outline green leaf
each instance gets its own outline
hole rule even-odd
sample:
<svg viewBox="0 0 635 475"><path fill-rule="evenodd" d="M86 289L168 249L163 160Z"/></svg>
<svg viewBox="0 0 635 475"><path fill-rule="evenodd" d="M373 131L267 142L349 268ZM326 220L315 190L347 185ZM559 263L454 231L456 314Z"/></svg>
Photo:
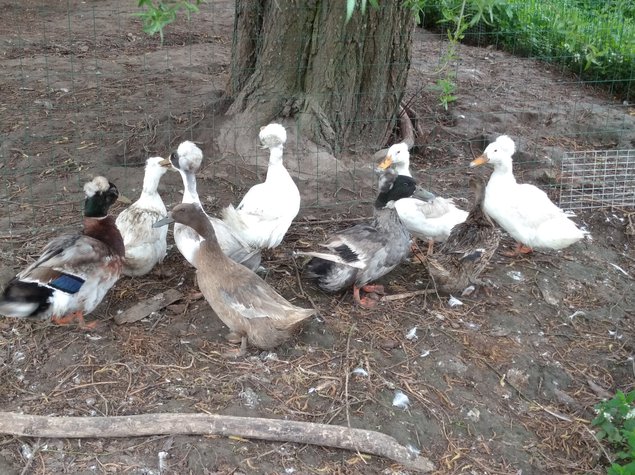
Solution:
<svg viewBox="0 0 635 475"><path fill-rule="evenodd" d="M352 16L356 4L356 0L347 0L346 11L346 22L348 22Z"/></svg>

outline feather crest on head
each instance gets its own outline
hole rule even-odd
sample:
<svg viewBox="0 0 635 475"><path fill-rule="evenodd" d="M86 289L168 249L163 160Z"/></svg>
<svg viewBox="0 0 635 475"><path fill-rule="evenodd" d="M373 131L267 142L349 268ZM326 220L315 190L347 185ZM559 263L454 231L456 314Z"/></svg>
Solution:
<svg viewBox="0 0 635 475"><path fill-rule="evenodd" d="M109 190L110 186L109 180L102 176L96 176L93 180L89 182L84 185L84 189L87 199L93 196L99 192L104 192Z"/></svg>
<svg viewBox="0 0 635 475"><path fill-rule="evenodd" d="M285 128L280 124L276 123L272 123L262 128L259 133L259 138L263 146L268 147L274 147L279 146L285 144L287 138L287 134Z"/></svg>

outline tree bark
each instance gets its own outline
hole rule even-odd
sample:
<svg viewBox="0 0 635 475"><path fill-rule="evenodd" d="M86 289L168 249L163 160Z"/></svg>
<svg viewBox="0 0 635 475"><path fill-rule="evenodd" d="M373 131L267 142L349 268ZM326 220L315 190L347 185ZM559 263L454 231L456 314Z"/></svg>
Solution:
<svg viewBox="0 0 635 475"><path fill-rule="evenodd" d="M300 133L336 152L346 146L362 143L384 144L398 116L399 105L404 93L410 63L411 35L414 23L412 12L400 2L381 2L379 9L368 8L364 14L357 11L349 22L345 23L345 2L327 2L316 0L297 2L281 2L277 0L237 0L232 53L232 67L229 91L234 100L228 113L262 125L276 117L295 116Z"/></svg>
<svg viewBox="0 0 635 475"><path fill-rule="evenodd" d="M273 419L201 414L164 414L160 413L126 416L94 417L56 417L29 415L7 412L0 412L0 433L20 436L58 438L100 438L142 436L165 434L201 434L230 436L230 435L274 441L281 441L334 447L378 455L396 461L409 469L424 473L434 470L434 465L427 459L399 444L394 438L380 432L314 423Z"/></svg>

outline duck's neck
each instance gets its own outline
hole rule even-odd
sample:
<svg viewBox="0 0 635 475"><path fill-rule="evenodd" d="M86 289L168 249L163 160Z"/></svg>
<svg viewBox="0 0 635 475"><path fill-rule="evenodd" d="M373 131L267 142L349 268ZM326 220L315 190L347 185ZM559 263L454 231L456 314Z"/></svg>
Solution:
<svg viewBox="0 0 635 475"><path fill-rule="evenodd" d="M276 180L275 179L280 176L279 172L283 170L286 172L286 169L283 164L283 148L282 144L271 148L270 150L270 154L266 181Z"/></svg>
<svg viewBox="0 0 635 475"><path fill-rule="evenodd" d="M142 196L148 197L156 195L160 180L162 175L154 170L150 170L144 174L143 187L141 195Z"/></svg>
<svg viewBox="0 0 635 475"><path fill-rule="evenodd" d="M516 182L515 178L513 174L513 163L511 159L498 162L494 165L494 170L490 179L498 180L502 179L508 181Z"/></svg>
<svg viewBox="0 0 635 475"><path fill-rule="evenodd" d="M196 178L195 174L190 172L186 172L179 170L181 174L183 182L184 188L184 192L183 196L182 203L201 203L197 192Z"/></svg>
<svg viewBox="0 0 635 475"><path fill-rule="evenodd" d="M376 205L374 211L374 227L381 230L391 231L402 225L397 212L394 207L394 201L392 201L382 207Z"/></svg>
<svg viewBox="0 0 635 475"><path fill-rule="evenodd" d="M412 177L409 167L410 163L409 162L409 158L406 157L406 158L401 161L397 163L395 163L394 168L398 175L402 175L410 177Z"/></svg>
<svg viewBox="0 0 635 475"><path fill-rule="evenodd" d="M215 256L225 256L218 242L217 236L213 226L209 219L205 219L195 230L199 233L204 240L201 244L201 247L205 248L206 251Z"/></svg>
<svg viewBox="0 0 635 475"><path fill-rule="evenodd" d="M123 257L125 253L125 248L123 239L115 223L115 219L111 216L107 216L99 218L89 217L84 217L83 227L83 234L89 236L102 242L109 246L117 254Z"/></svg>

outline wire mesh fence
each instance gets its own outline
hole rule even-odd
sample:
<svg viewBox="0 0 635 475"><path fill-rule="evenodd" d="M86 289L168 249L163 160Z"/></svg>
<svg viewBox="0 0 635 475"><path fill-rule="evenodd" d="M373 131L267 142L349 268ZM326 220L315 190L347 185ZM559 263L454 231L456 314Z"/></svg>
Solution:
<svg viewBox="0 0 635 475"><path fill-rule="evenodd" d="M176 21L166 32L164 43L143 33L134 2L108 1L69 1L51 4L8 2L2 20L2 61L0 169L3 235L22 238L76 224L81 211L82 183L100 173L112 179L125 194L134 199L142 187L140 166L149 155L167 155L181 139L204 140L206 159L200 181L208 191L209 206L236 203L246 188L265 177L267 154L257 146L255 132L214 112L233 100L225 95L231 65L234 1L214 1L201 5L201 13ZM487 37L515 36L514 31L475 30L469 43L483 46L460 46L457 57L447 63L447 42L445 32L417 28L413 37L412 61L406 90L396 92L416 115L414 124L422 131L413 150L412 165L416 177L439 195L468 198L465 175L467 163L483 144L474 145L484 133L510 133L516 137L523 157L517 174L531 178L531 170L542 165L543 153L627 143L633 130L629 102L617 102L603 93L585 87L594 79L581 80L560 67L545 67L536 58L559 66L566 62L543 51L526 54L522 60L487 46ZM340 144L332 155L306 143L292 113L287 120L290 172L298 179L306 208L372 202L373 167L372 152L400 138L397 131L386 144L381 137L361 148ZM439 90L433 87L445 68L454 69L458 100L446 110L439 106ZM171 176L161 188L167 203L180 201L179 177ZM230 130L237 152L220 147L215 139L221 130ZM544 67L548 75L540 83L532 72ZM554 88L543 97L545 80ZM394 117L375 117L378 121L394 122ZM607 175L592 179L611 181Z"/></svg>
<svg viewBox="0 0 635 475"><path fill-rule="evenodd" d="M614 150L586 151L566 153L562 160L560 178L560 206L567 209L588 209L605 207L616 208L635 207L635 150Z"/></svg>

